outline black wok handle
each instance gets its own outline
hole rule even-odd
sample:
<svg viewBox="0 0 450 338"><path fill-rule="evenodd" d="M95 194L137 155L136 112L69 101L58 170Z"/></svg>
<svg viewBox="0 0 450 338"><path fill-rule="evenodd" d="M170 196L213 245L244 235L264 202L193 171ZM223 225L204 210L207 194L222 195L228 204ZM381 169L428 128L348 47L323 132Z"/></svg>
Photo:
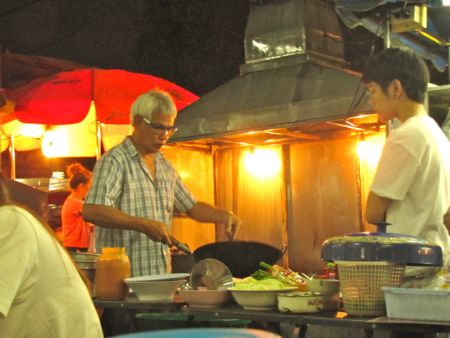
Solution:
<svg viewBox="0 0 450 338"><path fill-rule="evenodd" d="M174 237L175 236L170 235L170 238L174 246L176 247L183 252L187 254L192 254L192 252L187 244L181 242Z"/></svg>

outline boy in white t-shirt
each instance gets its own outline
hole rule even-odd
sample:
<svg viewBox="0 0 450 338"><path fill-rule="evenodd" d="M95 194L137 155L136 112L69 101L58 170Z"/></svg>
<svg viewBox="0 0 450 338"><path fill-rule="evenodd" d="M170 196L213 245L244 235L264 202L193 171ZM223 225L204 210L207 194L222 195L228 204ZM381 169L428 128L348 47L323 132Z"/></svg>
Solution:
<svg viewBox="0 0 450 338"><path fill-rule="evenodd" d="M414 52L393 48L382 50L370 60L363 75L370 97L370 103L378 113L382 121L386 122L395 118L402 124L390 133L386 141L368 198L366 217L368 223L387 222L392 224L387 231L413 235L440 245L443 251L445 265L450 267L450 237L444 222L444 216L450 205L450 142L436 123L427 113L424 104L429 76L426 64Z"/></svg>

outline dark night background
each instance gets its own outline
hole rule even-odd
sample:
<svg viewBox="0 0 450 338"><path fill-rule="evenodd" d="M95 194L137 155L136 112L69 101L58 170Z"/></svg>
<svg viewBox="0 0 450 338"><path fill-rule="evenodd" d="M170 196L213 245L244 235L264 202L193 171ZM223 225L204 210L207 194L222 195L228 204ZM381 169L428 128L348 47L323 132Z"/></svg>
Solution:
<svg viewBox="0 0 450 338"><path fill-rule="evenodd" d="M76 61L91 66L106 68L118 68L155 75L174 82L197 94L202 95L217 87L238 74L240 64L244 63L243 39L249 8L249 0L0 0L0 43L3 50L13 53L48 56ZM350 30L342 25L343 34L345 41L345 57L353 69L361 70L373 43L377 50L382 48L382 42L362 28ZM436 83L442 83L446 73L432 73Z"/></svg>
<svg viewBox="0 0 450 338"><path fill-rule="evenodd" d="M48 56L76 61L91 66L106 68L119 68L159 76L174 82L201 96L217 87L238 74L240 64L244 63L243 39L249 8L249 0L66 0L1 0L0 5L0 42L3 50L13 53ZM381 48L381 41L374 39L372 35L363 29L349 31L343 26L343 31L346 42L346 59L357 69L361 68L361 62L367 57L371 44L377 41L377 46Z"/></svg>
<svg viewBox="0 0 450 338"><path fill-rule="evenodd" d="M4 51L14 53L49 56L81 62L87 65L105 68L118 68L145 73L165 78L201 95L218 86L239 73L239 65L244 62L243 38L249 7L247 0L87 0L1 0L0 5L0 42Z"/></svg>

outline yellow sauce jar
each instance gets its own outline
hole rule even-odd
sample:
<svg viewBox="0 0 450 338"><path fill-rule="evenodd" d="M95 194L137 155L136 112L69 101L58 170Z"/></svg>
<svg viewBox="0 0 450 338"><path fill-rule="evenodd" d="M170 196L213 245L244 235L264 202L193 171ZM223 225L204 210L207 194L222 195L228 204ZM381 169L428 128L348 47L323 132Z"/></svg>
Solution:
<svg viewBox="0 0 450 338"><path fill-rule="evenodd" d="M130 263L128 257L125 252L125 248L112 248L104 247L97 261L95 283L95 294L98 299L107 300L121 300L125 299L129 291L129 289L124 280L130 276Z"/></svg>

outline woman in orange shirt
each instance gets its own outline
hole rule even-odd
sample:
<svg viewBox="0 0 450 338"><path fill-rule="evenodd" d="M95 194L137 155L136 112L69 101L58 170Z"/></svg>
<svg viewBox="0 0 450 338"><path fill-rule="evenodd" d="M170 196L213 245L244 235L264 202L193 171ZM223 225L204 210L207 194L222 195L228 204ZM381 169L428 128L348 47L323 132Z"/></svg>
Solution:
<svg viewBox="0 0 450 338"><path fill-rule="evenodd" d="M67 173L71 190L71 193L65 201L63 205L61 213L62 223L62 230L64 238L63 243L67 250L73 252L87 252L91 243L91 235L93 232L93 224L83 221L81 212L85 197L90 187L92 174L90 171L78 163L70 165L67 169Z"/></svg>

